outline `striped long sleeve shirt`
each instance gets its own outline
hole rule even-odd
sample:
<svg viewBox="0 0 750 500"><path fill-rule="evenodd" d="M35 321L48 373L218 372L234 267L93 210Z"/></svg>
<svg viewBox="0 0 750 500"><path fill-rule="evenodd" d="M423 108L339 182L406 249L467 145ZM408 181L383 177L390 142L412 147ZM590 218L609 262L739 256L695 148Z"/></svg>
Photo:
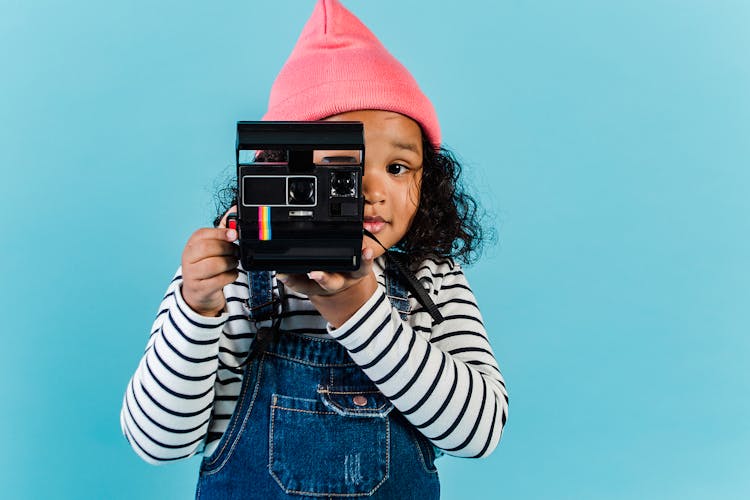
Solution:
<svg viewBox="0 0 750 500"><path fill-rule="evenodd" d="M459 265L451 261L425 260L415 276L427 288L445 320L434 326L428 312L410 295L408 320L403 321L386 296L381 256L374 265L379 284L375 294L345 323L336 330L322 318L305 296L287 290L280 328L282 335L299 333L332 337L347 349L351 357L410 423L446 454L465 457L486 457L497 445L507 418L508 400L505 384L490 346L475 298ZM236 281L224 288L227 305L223 314L215 318L204 317L191 310L181 295L181 272L179 268L161 304L142 358L126 389L121 412L122 430L135 452L148 462L157 464L188 457L197 453L212 454L225 430L237 403L244 371L240 366L250 350L255 334L254 324L248 319L244 308L249 295L247 275L241 272Z"/></svg>

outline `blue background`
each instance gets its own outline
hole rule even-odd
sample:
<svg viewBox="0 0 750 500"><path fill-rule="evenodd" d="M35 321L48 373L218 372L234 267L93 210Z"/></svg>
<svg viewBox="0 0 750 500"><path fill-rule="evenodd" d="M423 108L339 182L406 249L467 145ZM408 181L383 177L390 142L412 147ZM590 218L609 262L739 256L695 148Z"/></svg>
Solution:
<svg viewBox="0 0 750 500"><path fill-rule="evenodd" d="M350 0L346 3L414 74L439 111L446 144L461 154L468 180L494 218L499 241L469 273L511 393L510 419L500 448L487 460L440 459L444 498L580 499L623 498L677 499L746 498L750 493L749 315L750 196L750 3L743 0L520 1L424 2ZM262 116L270 86L313 8L313 1L238 2L0 0L0 190L2 346L0 422L4 443L0 469L3 498L191 498L199 460L155 468L140 461L120 436L118 415L124 389L144 347L151 322L190 233L213 218L212 192L233 172L234 122Z"/></svg>

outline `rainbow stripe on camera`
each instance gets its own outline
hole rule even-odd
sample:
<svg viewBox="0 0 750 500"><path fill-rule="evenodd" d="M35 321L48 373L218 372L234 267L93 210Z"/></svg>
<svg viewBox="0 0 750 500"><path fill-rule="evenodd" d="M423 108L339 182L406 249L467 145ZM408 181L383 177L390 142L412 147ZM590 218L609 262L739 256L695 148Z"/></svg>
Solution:
<svg viewBox="0 0 750 500"><path fill-rule="evenodd" d="M266 241L271 240L272 235L271 231L270 206L258 206L258 224L259 230L258 239L262 241Z"/></svg>

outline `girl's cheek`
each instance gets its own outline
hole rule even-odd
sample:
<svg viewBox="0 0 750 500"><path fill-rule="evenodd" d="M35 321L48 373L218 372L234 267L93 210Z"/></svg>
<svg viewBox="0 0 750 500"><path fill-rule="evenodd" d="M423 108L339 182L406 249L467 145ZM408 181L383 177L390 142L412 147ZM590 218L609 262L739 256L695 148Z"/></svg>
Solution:
<svg viewBox="0 0 750 500"><path fill-rule="evenodd" d="M414 184L408 193L406 202L407 201L408 205L412 207L416 210L419 204L420 196L421 198L420 186L415 184Z"/></svg>
<svg viewBox="0 0 750 500"><path fill-rule="evenodd" d="M421 175L415 175L412 180L410 187L411 200L412 200L414 205L417 206L421 197L422 177Z"/></svg>

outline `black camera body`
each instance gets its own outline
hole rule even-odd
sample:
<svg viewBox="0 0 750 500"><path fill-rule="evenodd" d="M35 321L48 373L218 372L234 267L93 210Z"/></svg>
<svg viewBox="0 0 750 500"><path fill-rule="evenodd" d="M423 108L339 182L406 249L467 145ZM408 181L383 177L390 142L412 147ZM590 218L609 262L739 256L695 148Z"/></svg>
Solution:
<svg viewBox="0 0 750 500"><path fill-rule="evenodd" d="M364 199L362 189L364 162L364 146L363 125L359 122L334 122L330 121L300 122L241 121L237 123L237 142L236 147L238 194L238 226L241 264L245 270L273 270L290 273L304 273L316 270L335 272L356 270L360 266L363 231L363 217Z"/></svg>

